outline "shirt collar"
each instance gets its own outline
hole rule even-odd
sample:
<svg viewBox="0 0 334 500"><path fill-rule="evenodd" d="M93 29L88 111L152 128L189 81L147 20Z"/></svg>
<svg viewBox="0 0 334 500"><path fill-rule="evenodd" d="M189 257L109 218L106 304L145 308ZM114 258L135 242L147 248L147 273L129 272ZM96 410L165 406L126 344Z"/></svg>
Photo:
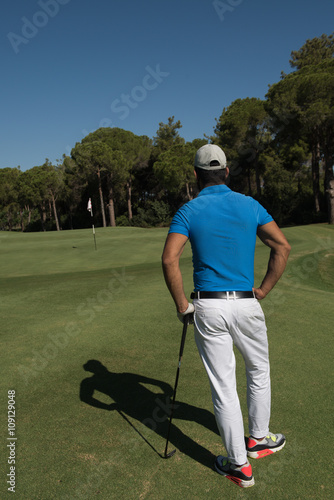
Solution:
<svg viewBox="0 0 334 500"><path fill-rule="evenodd" d="M232 190L225 184L220 184L218 185L209 186L201 190L198 196L202 196L207 194L222 193L227 193Z"/></svg>

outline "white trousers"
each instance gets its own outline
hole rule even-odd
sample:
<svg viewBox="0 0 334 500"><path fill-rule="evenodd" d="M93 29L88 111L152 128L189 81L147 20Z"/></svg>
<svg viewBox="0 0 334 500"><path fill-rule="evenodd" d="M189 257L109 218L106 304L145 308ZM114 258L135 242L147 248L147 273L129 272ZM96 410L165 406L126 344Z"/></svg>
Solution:
<svg viewBox="0 0 334 500"><path fill-rule="evenodd" d="M249 433L254 437L262 438L268 434L269 428L271 397L269 356L266 324L262 309L257 299L194 299L195 308L194 323L195 339L199 353L209 378L216 422L230 461L240 465L247 461L245 444L243 419L236 387L235 360L233 349L233 343L242 355L245 362L247 382L247 398Z"/></svg>

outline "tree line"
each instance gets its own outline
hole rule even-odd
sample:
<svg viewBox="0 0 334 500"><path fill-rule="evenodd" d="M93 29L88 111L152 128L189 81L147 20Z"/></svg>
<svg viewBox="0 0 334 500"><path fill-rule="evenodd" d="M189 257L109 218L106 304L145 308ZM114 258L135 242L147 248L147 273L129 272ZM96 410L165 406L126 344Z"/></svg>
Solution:
<svg viewBox="0 0 334 500"><path fill-rule="evenodd" d="M264 100L256 98L237 99L224 109L215 124L213 136L186 142L180 135L181 123L170 116L167 123L160 123L155 137L139 136L129 131L118 128L101 128L89 134L54 166L47 158L44 164L22 172L19 167L0 169L0 226L2 230L43 231L89 227L90 215L87 209L88 198L92 199L95 226L131 225L145 227L167 225L180 205L196 196L197 188L193 173L193 161L197 149L208 142L220 145L225 151L230 169L229 186L235 190L258 199L268 210L280 225L303 224L326 221L334 225L334 177L333 173L334 155L334 33L306 41L300 50L291 52L290 66L294 69L290 74L282 73L280 81L270 86Z"/></svg>

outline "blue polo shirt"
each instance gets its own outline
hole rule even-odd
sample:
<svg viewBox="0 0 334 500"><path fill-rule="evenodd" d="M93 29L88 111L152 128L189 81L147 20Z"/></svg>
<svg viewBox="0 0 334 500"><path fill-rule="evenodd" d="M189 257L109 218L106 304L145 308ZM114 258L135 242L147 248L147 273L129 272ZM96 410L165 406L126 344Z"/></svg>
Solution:
<svg viewBox="0 0 334 500"><path fill-rule="evenodd" d="M254 260L257 228L274 220L268 213L257 201L252 198L233 191L225 185L215 185L203 189L196 199L192 200L181 207L175 215L170 226L169 233L179 233L188 237L192 246L194 271L193 275L195 291L250 291L254 285Z"/></svg>

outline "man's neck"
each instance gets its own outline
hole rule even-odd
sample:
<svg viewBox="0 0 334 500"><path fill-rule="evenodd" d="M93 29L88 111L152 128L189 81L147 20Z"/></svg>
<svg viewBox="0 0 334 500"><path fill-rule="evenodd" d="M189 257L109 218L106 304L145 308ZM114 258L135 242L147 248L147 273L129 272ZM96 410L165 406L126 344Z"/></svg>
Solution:
<svg viewBox="0 0 334 500"><path fill-rule="evenodd" d="M227 184L225 182L217 183L211 183L204 185L202 185L199 181L198 183L198 187L199 191L201 191L206 188L209 187L214 186L223 185Z"/></svg>

